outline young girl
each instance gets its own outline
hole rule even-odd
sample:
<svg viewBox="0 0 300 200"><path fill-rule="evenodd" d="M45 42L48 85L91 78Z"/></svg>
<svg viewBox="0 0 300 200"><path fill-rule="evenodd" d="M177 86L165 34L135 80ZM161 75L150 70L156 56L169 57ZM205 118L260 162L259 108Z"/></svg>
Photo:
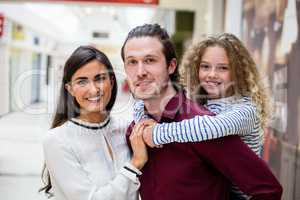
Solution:
<svg viewBox="0 0 300 200"><path fill-rule="evenodd" d="M216 114L216 116L196 116L195 118L178 122L157 124L152 121L142 121L146 125L150 125L144 131L144 139L150 146L167 144L173 142L199 142L231 135L240 135L241 139L258 155L260 155L263 142L263 128L266 124L267 118L267 97L260 77L255 64L249 53L240 40L233 35L224 33L216 37L211 37L193 46L184 55L181 67L181 74L182 82L187 88L193 98L200 103L206 105L208 109ZM148 118L144 113L144 106L142 101L138 101L134 107L135 114L134 117L137 122L142 118ZM230 199L243 199L248 198L234 187L234 196Z"/></svg>
<svg viewBox="0 0 300 200"><path fill-rule="evenodd" d="M135 134L140 131L134 131L134 135L130 139L133 151L133 156L130 160L130 153L126 143L125 134L128 124L114 118L110 116L110 112L114 104L117 93L117 84L115 75L111 64L106 55L94 48L89 46L82 46L75 50L65 64L60 96L57 109L51 129L48 133L43 143L46 166L43 172L48 172L46 186L42 188L47 194L51 194L51 189L53 189L54 195L57 200L82 200L86 199L103 200L111 200L115 199L126 200L138 199L137 191L139 187L139 182L137 177L141 174L140 170L147 160L147 155L146 148L141 135Z"/></svg>

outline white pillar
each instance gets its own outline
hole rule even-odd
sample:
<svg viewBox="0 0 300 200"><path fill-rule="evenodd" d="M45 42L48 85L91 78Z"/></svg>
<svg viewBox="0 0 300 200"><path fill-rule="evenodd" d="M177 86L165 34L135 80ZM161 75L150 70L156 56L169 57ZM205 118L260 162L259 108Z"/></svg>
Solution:
<svg viewBox="0 0 300 200"><path fill-rule="evenodd" d="M0 91L1 95L0 102L0 116L9 112L9 69L9 49L7 45L5 44L1 44L0 42Z"/></svg>

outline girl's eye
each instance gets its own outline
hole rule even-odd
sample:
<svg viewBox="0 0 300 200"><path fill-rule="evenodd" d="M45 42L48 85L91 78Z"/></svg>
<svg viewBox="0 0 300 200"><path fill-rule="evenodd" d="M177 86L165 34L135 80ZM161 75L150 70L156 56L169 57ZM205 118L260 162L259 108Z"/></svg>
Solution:
<svg viewBox="0 0 300 200"><path fill-rule="evenodd" d="M218 67L219 71L226 71L230 68L227 66L220 66Z"/></svg>
<svg viewBox="0 0 300 200"><path fill-rule="evenodd" d="M210 67L210 66L206 64L200 64L200 69L204 69L203 70L211 68Z"/></svg>

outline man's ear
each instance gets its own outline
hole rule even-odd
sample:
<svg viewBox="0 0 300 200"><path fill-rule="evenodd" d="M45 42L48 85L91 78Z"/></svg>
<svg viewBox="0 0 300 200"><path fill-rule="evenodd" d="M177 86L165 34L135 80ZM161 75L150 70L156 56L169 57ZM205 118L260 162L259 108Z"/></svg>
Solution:
<svg viewBox="0 0 300 200"><path fill-rule="evenodd" d="M177 65L177 61L174 57L170 62L169 66L168 67L168 71L169 75L174 73L176 69Z"/></svg>
<svg viewBox="0 0 300 200"><path fill-rule="evenodd" d="M74 96L74 93L71 86L69 84L65 84L65 88L69 93L71 96Z"/></svg>

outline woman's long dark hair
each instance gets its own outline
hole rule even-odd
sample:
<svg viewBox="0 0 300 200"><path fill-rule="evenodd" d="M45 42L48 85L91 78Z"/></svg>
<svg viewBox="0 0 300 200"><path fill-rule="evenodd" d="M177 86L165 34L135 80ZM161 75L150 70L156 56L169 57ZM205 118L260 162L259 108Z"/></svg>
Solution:
<svg viewBox="0 0 300 200"><path fill-rule="evenodd" d="M72 97L66 89L65 85L70 82L72 77L77 70L91 61L96 60L105 65L107 69L113 86L110 100L106 106L106 111L110 112L115 102L117 94L117 83L114 71L112 65L106 55L102 52L95 48L91 46L81 46L75 50L68 59L65 64L64 69L62 82L60 90L60 94L56 110L52 124L50 129L57 127L61 125L71 118L78 117L80 113L79 105L76 101L74 97ZM43 191L50 197L54 195L50 191L52 187L50 176L45 163L42 173L42 180L44 185L39 191L39 192Z"/></svg>

